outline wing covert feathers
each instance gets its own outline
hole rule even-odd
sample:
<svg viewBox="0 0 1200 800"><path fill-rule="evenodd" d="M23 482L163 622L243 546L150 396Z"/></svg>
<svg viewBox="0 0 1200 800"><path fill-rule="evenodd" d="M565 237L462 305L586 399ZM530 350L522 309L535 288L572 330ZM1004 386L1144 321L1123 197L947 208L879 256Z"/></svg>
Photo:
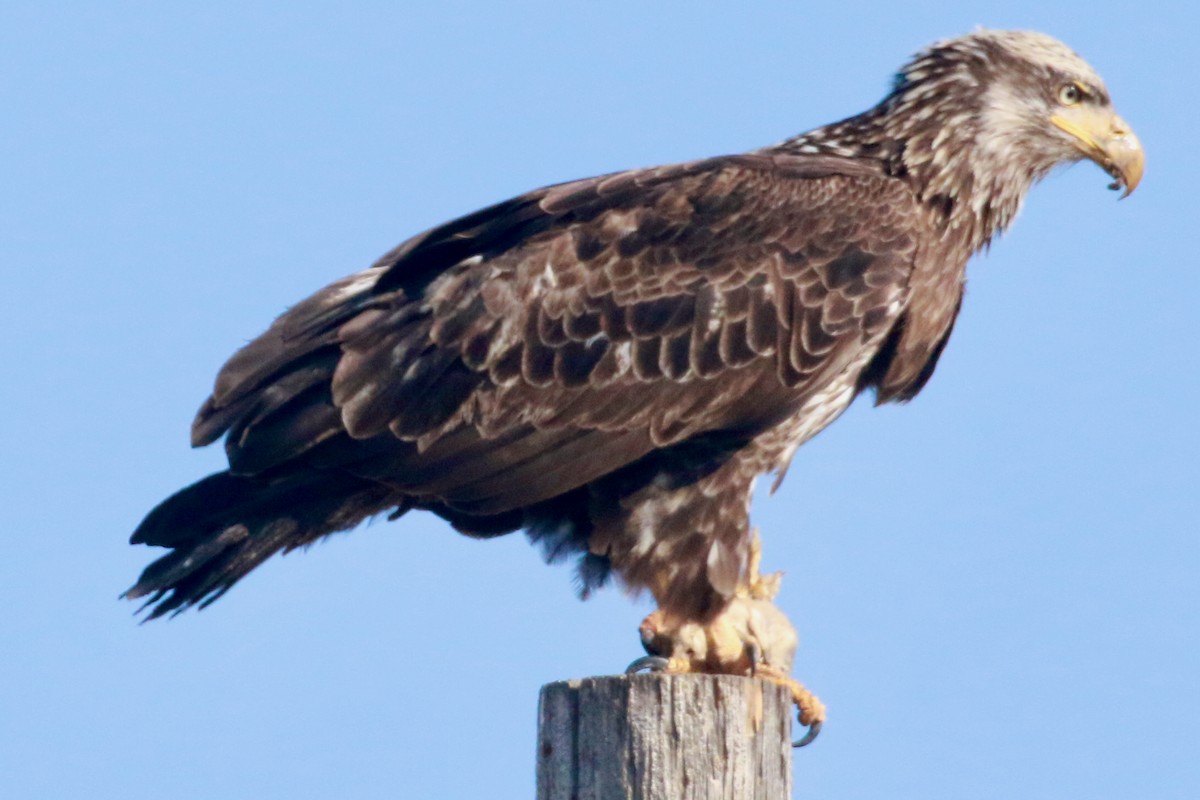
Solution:
<svg viewBox="0 0 1200 800"><path fill-rule="evenodd" d="M328 533L330 518L352 526L314 476L357 498L358 518L388 505L426 507L483 536L521 526L549 532L560 502L627 504L655 471L706 480L758 436L781 425L880 348L908 302L923 224L906 187L867 163L825 156L747 155L612 175L542 189L450 222L402 244L369 269L336 282L291 309L226 363L193 426L193 444L204 445L225 434L231 474L194 486L178 500L271 486L266 495L280 498L295 481L316 492L307 521L285 536L254 507L255 521L181 524L183 541L223 541L242 529L272 544L252 548L256 556ZM252 557L229 556L228 543L202 558L221 567L193 586L169 556L152 566L133 592L143 594L174 586L182 604L231 586ZM683 524L730 528L718 550L706 538L686 545L718 583L727 584L743 549L745 513L697 508L694 513L672 512ZM612 560L633 585L651 586L657 548L621 560L615 533L605 554L596 521L574 521L572 530L591 529L591 544L569 541ZM728 492L744 493L753 474L773 467L788 443L779 441L735 471ZM737 442L712 449L703 469L679 466L691 443ZM171 534L147 536L139 540L176 546Z"/></svg>
<svg viewBox="0 0 1200 800"><path fill-rule="evenodd" d="M514 448L513 432L565 431L537 438L542 450L526 463L566 470L551 489L565 491L593 477L592 470L561 464L551 451L581 437L601 456L603 438L629 431L611 458L634 459L702 432L729 428L760 430L777 423L887 332L904 300L918 242L910 198L902 184L845 159L741 156L596 178L544 189L470 215L411 240L365 272L338 281L289 311L230 361L194 425L195 442L205 443L226 432L231 468L237 474L257 474L284 467L323 443L321 462L373 458L392 441L393 483L420 496L421 458L439 459L437 442L464 428L475 441L458 455L508 465L509 459L491 448ZM475 487L451 485L443 475L436 483L438 499L451 503L477 494ZM516 485L494 487L520 503Z"/></svg>

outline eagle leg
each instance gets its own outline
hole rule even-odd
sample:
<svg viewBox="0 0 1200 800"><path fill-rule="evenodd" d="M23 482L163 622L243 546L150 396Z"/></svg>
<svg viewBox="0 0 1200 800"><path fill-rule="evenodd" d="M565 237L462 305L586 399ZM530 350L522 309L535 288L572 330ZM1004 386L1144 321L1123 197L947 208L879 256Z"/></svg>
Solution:
<svg viewBox="0 0 1200 800"><path fill-rule="evenodd" d="M826 718L825 707L813 693L789 675L798 641L795 630L788 619L772 602L779 589L781 577L779 573L763 576L759 574L760 548L757 534L752 537L749 562L745 580L721 611L703 621L696 621L660 608L646 617L638 630L648 655L633 662L626 671L631 673L646 669L676 673L730 674L757 677L787 688L798 710L798 720L809 729L793 746L802 747L816 738Z"/></svg>

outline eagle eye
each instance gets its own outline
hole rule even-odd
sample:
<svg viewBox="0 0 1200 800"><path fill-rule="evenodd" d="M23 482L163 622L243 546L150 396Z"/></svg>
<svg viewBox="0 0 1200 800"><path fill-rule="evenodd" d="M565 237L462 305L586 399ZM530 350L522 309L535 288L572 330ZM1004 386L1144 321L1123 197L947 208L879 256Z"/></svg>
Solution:
<svg viewBox="0 0 1200 800"><path fill-rule="evenodd" d="M1071 106L1077 104L1082 100L1084 95L1082 90L1076 83L1069 83L1060 88L1058 94L1058 99L1061 104L1065 106Z"/></svg>

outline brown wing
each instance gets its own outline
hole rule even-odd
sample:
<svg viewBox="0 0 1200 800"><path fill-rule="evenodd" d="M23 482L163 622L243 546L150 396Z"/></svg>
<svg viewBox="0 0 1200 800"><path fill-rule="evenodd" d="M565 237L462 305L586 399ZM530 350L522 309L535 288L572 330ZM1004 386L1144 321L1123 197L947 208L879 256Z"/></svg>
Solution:
<svg viewBox="0 0 1200 800"><path fill-rule="evenodd" d="M226 431L232 471L255 474L321 463L380 480L423 502L482 516L503 514L572 490L658 449L715 431L747 439L784 418L867 348L876 346L901 310L919 238L911 197L902 184L856 162L834 158L754 155L624 173L543 189L463 218L403 244L368 271L337 282L285 314L225 366L192 431L195 444L209 443Z"/></svg>

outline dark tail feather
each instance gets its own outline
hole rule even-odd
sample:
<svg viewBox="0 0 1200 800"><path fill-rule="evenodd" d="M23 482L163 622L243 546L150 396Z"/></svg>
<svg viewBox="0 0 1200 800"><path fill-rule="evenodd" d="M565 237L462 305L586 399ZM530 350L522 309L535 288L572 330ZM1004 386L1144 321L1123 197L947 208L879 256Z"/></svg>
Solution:
<svg viewBox="0 0 1200 800"><path fill-rule="evenodd" d="M150 564L123 598L148 597L141 610L152 606L147 620L196 605L203 607L214 601L272 554L306 545L327 534L348 529L367 517L397 505L402 500L385 486L335 472L269 481L219 472L201 480L163 501L149 513L131 537L131 543L171 547L172 551Z"/></svg>

